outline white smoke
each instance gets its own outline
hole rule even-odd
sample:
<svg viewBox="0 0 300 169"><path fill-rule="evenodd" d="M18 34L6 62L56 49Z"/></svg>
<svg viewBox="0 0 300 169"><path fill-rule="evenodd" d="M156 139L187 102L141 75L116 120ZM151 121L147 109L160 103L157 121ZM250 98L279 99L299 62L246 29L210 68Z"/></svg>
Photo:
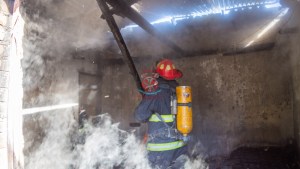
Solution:
<svg viewBox="0 0 300 169"><path fill-rule="evenodd" d="M30 153L28 157L25 158L25 168L34 169L47 168L51 169L52 168L67 168L68 164L72 160L72 156L70 140L68 138L71 126L70 126L74 121L70 112L65 112L53 111L46 115L42 114L38 121L43 128L45 135L41 143L36 150ZM34 144L40 144L36 140Z"/></svg>
<svg viewBox="0 0 300 169"><path fill-rule="evenodd" d="M85 127L86 137L85 143L80 142L76 143L79 139L77 130L74 131L75 125L74 127L75 122L70 111L62 112L55 111L42 118L45 136L40 146L25 159L27 159L25 168L34 169L38 169L42 168L49 169L64 169L74 167L72 168L85 169L97 168L106 169L113 168L118 166L127 169L150 168L146 159L146 152L143 145L136 139L133 133L130 133L120 130L117 123L113 123L109 115L105 114L98 117L100 119L96 126L89 124Z"/></svg>
<svg viewBox="0 0 300 169"><path fill-rule="evenodd" d="M22 64L24 75L23 82L24 90L26 94L25 101L28 93L30 98L37 98L33 100L27 100L26 107L31 107L31 105L39 105L42 99L45 105L49 105L49 96L39 95L37 93L61 92L62 94L63 89L58 89L59 78L67 78L66 82L61 85L62 86L69 86L64 84L68 82L70 87L76 81L69 82L74 78L68 75L71 73L76 74L79 68L81 71L90 67L82 65L81 69L73 59L72 53L76 51L95 50L100 50L106 47L111 42L108 38L108 28L105 20L100 18L101 12L95 0L88 0L84 1L76 0L25 0L21 8L22 16L25 21L24 36L23 40L24 56L22 60Z"/></svg>
<svg viewBox="0 0 300 169"><path fill-rule="evenodd" d="M89 126L88 132L91 134L87 138L85 143L82 147L78 145L76 148L79 155L79 161L76 165L81 169L94 168L92 167L103 168L113 168L117 166L122 166L122 168L134 169L143 168L147 169L149 167L146 157L145 149L140 145L139 141L135 139L134 134L123 131L118 128L118 123L113 124L111 119L108 114L104 114L97 117L101 119L100 120L97 126L93 127Z"/></svg>
<svg viewBox="0 0 300 169"><path fill-rule="evenodd" d="M113 123L111 117L107 114L102 114L97 117L98 121L97 125L89 123L85 126L86 138L84 144L80 139L79 134L76 128L75 122L72 116L72 111L67 111L63 112L55 111L39 119L45 131L45 136L42 142L35 151L31 152L26 159L25 164L25 168L32 169L66 169L70 168L79 169L111 169L115 168L132 169L150 169L150 167L147 158L147 152L144 145L135 137L134 133L124 131L118 128L118 123ZM184 166L185 169L208 169L206 164L201 156L198 156L193 159L188 159Z"/></svg>
<svg viewBox="0 0 300 169"><path fill-rule="evenodd" d="M24 2L24 15L27 16L31 23L37 23L41 29L34 29L37 27L29 24L28 26L32 28L31 30L36 30L37 35L43 40L43 44L48 48L49 52L54 49L54 50L59 52L77 48L78 49L85 49L102 48L109 42L106 38L106 34L109 29L107 25L105 20L100 18L101 14L102 14L95 0L87 0L83 1L77 0L59 0L61 1L53 0L28 0ZM48 50L45 47L44 50Z"/></svg>
<svg viewBox="0 0 300 169"><path fill-rule="evenodd" d="M206 163L201 156L198 156L194 159L188 159L184 166L185 169L209 169Z"/></svg>

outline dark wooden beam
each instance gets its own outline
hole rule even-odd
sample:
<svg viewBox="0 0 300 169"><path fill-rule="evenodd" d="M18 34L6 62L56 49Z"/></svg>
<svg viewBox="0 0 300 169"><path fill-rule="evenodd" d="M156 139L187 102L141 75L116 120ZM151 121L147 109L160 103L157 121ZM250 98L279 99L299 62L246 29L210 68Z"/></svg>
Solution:
<svg viewBox="0 0 300 169"><path fill-rule="evenodd" d="M123 55L123 59L128 66L129 66L130 72L132 75L136 83L136 85L138 89L142 89L141 82L140 78L133 61L125 42L116 23L114 18L113 17L111 12L110 11L108 6L104 0L97 0L97 2L100 8L107 23L110 28L119 47Z"/></svg>

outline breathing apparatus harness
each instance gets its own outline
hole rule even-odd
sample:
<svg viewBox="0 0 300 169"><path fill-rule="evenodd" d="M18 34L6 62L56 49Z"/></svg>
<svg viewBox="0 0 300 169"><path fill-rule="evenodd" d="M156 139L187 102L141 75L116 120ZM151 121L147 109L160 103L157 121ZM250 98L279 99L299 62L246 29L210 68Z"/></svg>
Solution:
<svg viewBox="0 0 300 169"><path fill-rule="evenodd" d="M177 140L181 140L185 143L190 140L190 137L184 136L179 132L178 131L176 125L176 119L177 107L176 109L177 103L176 90L172 88L168 85L161 85L160 88L157 88L157 91L153 92L143 92L143 94L152 96L158 94L161 90L161 88L164 89L170 90L171 94L170 102L171 108L171 114L166 114L162 115L157 112L154 112L151 117L150 116L149 122L159 122L163 123L166 128L157 130L156 132L149 135L148 136L149 140L151 140L158 137L165 137L172 138ZM172 124L170 125L166 123L171 123L172 121Z"/></svg>
<svg viewBox="0 0 300 169"><path fill-rule="evenodd" d="M154 112L149 119L149 122L158 123L156 122L163 123L165 127L160 129L156 130L147 136L148 140L147 146L147 150L152 151L164 151L176 149L181 147L185 145L190 139L190 135L186 135L191 131L192 127L192 122L191 99L191 91L190 87L186 86L177 86L176 89L169 84L162 84L158 85L157 77L159 77L157 73L145 73L141 75L142 79L142 86L144 90L138 90L145 96L153 97L158 94L163 89L170 91L170 104L171 114L159 114L162 112ZM167 138L171 138L174 142L160 143L150 143L154 140L160 138L164 139ZM166 123L173 123L170 125Z"/></svg>

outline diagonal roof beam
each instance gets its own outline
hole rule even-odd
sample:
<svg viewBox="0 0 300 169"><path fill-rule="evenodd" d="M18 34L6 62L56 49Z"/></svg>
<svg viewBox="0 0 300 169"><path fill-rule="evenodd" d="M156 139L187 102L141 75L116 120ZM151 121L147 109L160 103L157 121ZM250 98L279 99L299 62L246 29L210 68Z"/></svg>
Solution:
<svg viewBox="0 0 300 169"><path fill-rule="evenodd" d="M183 54L185 54L185 52L178 46L174 43L168 39L167 39L165 35L164 35L158 31L145 19L136 11L129 6L124 0L106 0L107 3L111 5L114 9L116 11L129 19L134 22L150 34L154 36L160 40L162 42L168 46L176 52L182 55Z"/></svg>
<svg viewBox="0 0 300 169"><path fill-rule="evenodd" d="M113 34L122 53L124 57L122 58L129 67L130 71L135 81L137 87L140 91L142 89L141 82L140 78L133 61L131 56L129 52L125 42L115 21L113 17L105 0L97 0L97 2L102 12L105 19Z"/></svg>

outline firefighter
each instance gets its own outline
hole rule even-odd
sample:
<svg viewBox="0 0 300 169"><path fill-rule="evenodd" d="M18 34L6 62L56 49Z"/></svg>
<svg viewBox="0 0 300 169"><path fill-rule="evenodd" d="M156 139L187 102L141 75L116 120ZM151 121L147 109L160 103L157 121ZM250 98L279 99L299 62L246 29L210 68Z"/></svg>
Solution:
<svg viewBox="0 0 300 169"><path fill-rule="evenodd" d="M183 156L187 154L187 149L186 142L180 139L180 135L176 130L176 121L175 117L171 112L171 100L172 96L176 95L175 89L178 84L175 80L182 77L181 71L177 70L171 60L167 59L162 59L156 66L156 72L160 76L157 78L158 86L157 90L154 92L144 92L143 98L138 106L135 111L135 119L141 122L145 122L148 124L147 141L148 159L150 163L153 168L158 168L162 169L171 168L177 168L177 161L175 165L176 159L184 159ZM143 86L144 90L146 88Z"/></svg>
<svg viewBox="0 0 300 169"><path fill-rule="evenodd" d="M80 111L79 116L79 122L77 140L77 144L85 144L86 138L88 134L89 130L88 131L89 127L88 122L89 117L88 114L85 109L82 108Z"/></svg>
<svg viewBox="0 0 300 169"><path fill-rule="evenodd" d="M84 126L86 122L87 124L88 119L88 115L85 109L82 108L80 111L79 116L79 127L81 130Z"/></svg>

